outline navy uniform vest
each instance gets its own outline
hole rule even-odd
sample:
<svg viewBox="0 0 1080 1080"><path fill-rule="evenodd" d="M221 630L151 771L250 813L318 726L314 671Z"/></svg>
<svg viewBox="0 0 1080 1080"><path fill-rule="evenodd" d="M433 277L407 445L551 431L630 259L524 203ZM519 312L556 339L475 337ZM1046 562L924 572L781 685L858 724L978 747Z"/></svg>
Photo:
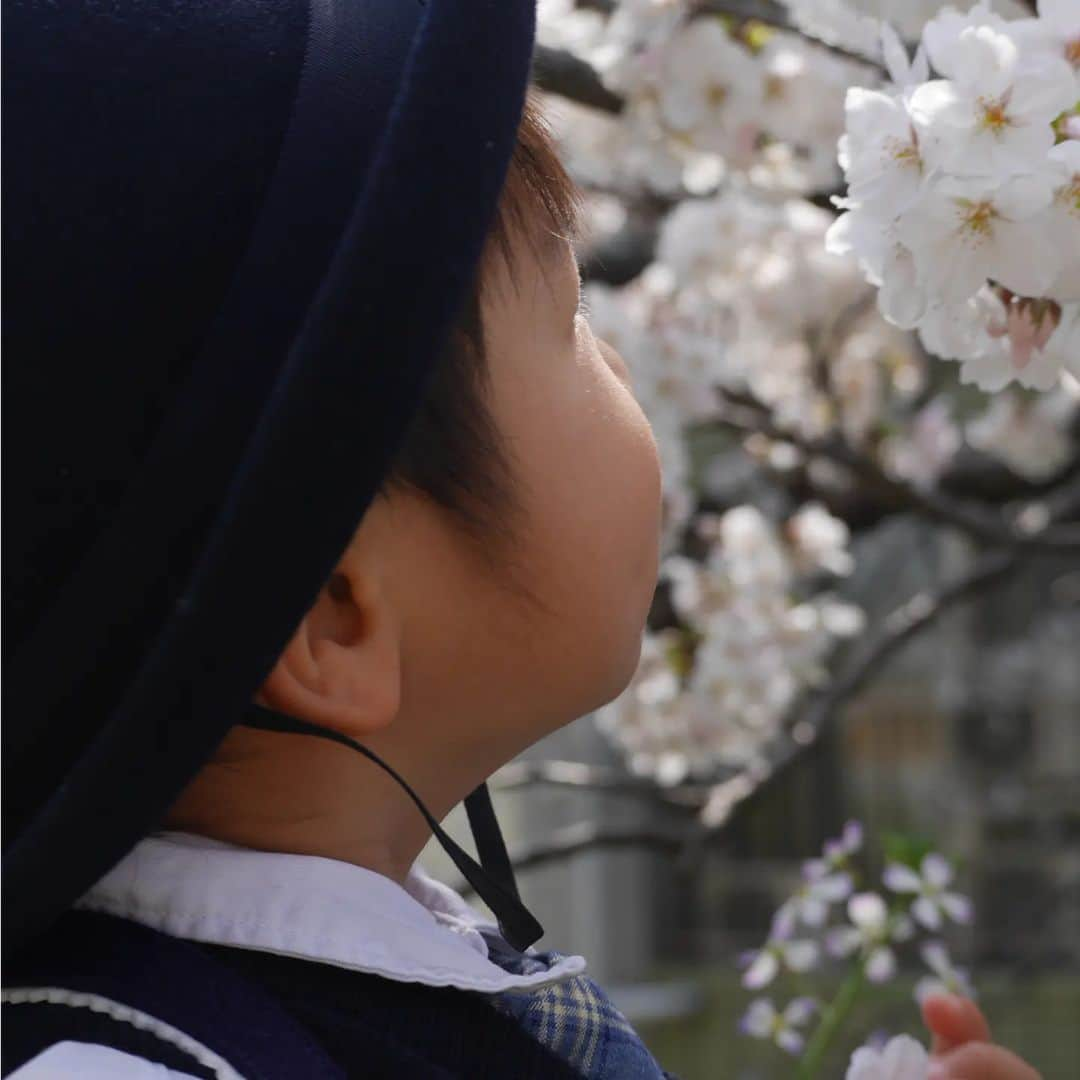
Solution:
<svg viewBox="0 0 1080 1080"><path fill-rule="evenodd" d="M341 1080L354 1077L435 1080L557 1080L580 1076L560 1058L531 1038L513 1017L493 1007L489 997L455 989L402 983L319 963L229 947L203 945L178 939L123 919L97 913L71 912L4 972L3 1075L8 1074L55 1043L68 1040L108 1045L199 1078L238 1075L245 1080ZM140 1016L153 1017L157 1025L138 1027ZM100 1012L102 1001L114 1003L116 1008Z"/></svg>

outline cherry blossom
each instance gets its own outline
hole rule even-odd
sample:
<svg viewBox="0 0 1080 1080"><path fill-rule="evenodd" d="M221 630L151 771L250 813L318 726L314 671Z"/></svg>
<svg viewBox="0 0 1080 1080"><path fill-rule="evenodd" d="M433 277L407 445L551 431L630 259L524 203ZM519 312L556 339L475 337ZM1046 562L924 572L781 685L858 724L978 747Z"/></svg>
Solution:
<svg viewBox="0 0 1080 1080"><path fill-rule="evenodd" d="M825 41L845 46L868 56L876 56L879 45L879 22L880 10L874 10L870 16L844 0L785 0L793 22L813 36Z"/></svg>
<svg viewBox="0 0 1080 1080"><path fill-rule="evenodd" d="M963 443L960 427L953 418L951 404L942 395L926 403L904 430L888 437L882 444L881 455L887 471L908 481L921 490L933 489L942 474L952 461Z"/></svg>
<svg viewBox="0 0 1080 1080"><path fill-rule="evenodd" d="M1080 73L1080 4L1075 0L1039 0L1037 7L1038 17L1018 21L1012 25L1014 34L1029 47L1042 48L1054 58L1064 60Z"/></svg>
<svg viewBox="0 0 1080 1080"><path fill-rule="evenodd" d="M1054 198L1047 214L1047 227L1062 255L1062 265L1057 278L1047 290L1047 294L1063 304L1080 301L1080 138L1074 137L1055 146L1048 154L1048 161L1056 174Z"/></svg>
<svg viewBox="0 0 1080 1080"><path fill-rule="evenodd" d="M1007 392L994 397L983 414L966 425L966 439L971 446L1000 461L1017 474L1037 482L1049 479L1066 463L1074 448L1069 432L1080 405L1080 385L1073 391L1063 386L1055 392L1034 399L1015 392Z"/></svg>
<svg viewBox="0 0 1080 1080"><path fill-rule="evenodd" d="M990 278L1023 296L1038 296L1053 283L1061 267L1041 215L1053 202L1054 190L1051 174L1018 176L1002 183L993 180L946 177L928 184L920 201L900 218L899 237L912 253L918 274L928 290L947 300L962 300L974 294Z"/></svg>
<svg viewBox="0 0 1080 1080"><path fill-rule="evenodd" d="M850 543L850 532L845 522L831 514L819 503L809 503L802 507L787 523L787 529L795 551L798 570L807 573L819 568L839 576L849 575L854 567L854 560L847 548Z"/></svg>
<svg viewBox="0 0 1080 1080"><path fill-rule="evenodd" d="M660 58L658 98L661 117L667 128L706 150L717 151L742 160L751 154L758 129L758 116L764 93L761 68L746 49L735 43L720 20L707 17L695 19L680 27L667 43Z"/></svg>
<svg viewBox="0 0 1080 1080"><path fill-rule="evenodd" d="M926 82L914 90L910 99L911 115L932 164L960 175L1007 175L1026 172L1054 146L1053 120L1076 102L1077 85L1070 65L1040 54L1037 59L1025 53L1004 24L987 25L982 9L976 9L968 18L930 23L924 40L934 67L949 78Z"/></svg>
<svg viewBox="0 0 1080 1080"><path fill-rule="evenodd" d="M882 50L893 83L847 91L846 130L838 154L848 182L848 195L835 201L842 212L826 238L829 251L856 256L867 280L878 288L878 309L897 327L916 329L930 352L962 362L961 378L993 393L1011 382L1042 391L1052 389L1064 371L1077 369L1077 307L1080 297L1080 142L1066 118L1080 101L1080 71L1076 43L1080 38L1080 11L1075 0L1044 5L1037 19L1007 20L981 2L965 13L947 7L923 26L921 46L912 62L894 33L883 33ZM924 54L941 77L927 80Z"/></svg>
<svg viewBox="0 0 1080 1080"><path fill-rule="evenodd" d="M944 857L936 853L929 853L922 860L919 872L899 863L893 863L886 867L883 878L885 884L892 891L903 894L916 894L911 907L912 915L924 926L933 931L940 929L946 917L958 923L969 923L972 916L972 908L969 899L947 889L953 878L952 868Z"/></svg>
<svg viewBox="0 0 1080 1080"><path fill-rule="evenodd" d="M558 99L552 118L568 167L590 192L586 208L591 234L615 245L638 228L657 228L653 260L625 286L589 283L584 291L595 331L623 353L654 431L663 468L662 617L672 624L646 634L639 674L598 720L634 772L668 785L762 767L772 741L784 736L805 693L827 681L837 643L861 631L863 614L828 591L854 564L846 525L818 504L758 507L751 483L801 469L816 498L841 508L852 478L825 457L795 444L843 445L910 485L932 490L965 441L1031 477L1040 453L1049 476L1067 443L1067 423L1013 397L962 429L945 394L929 395L930 379L945 387L926 352L960 363L960 379L996 394L1011 383L1050 395L1080 364L1080 127L1051 112L1077 87L1070 4L1045 3L1037 19L1008 20L980 3L965 14L920 0L797 0L789 5L795 25L832 22L832 39L885 63L889 81L796 35L705 15L689 0L619 0L607 10L543 0L540 40L578 54L623 98L619 112L605 114ZM730 434L728 412L745 401L783 434ZM833 148L842 133L839 158L849 185L837 219L821 202L836 181ZM803 923L816 917L824 883L808 880L798 899ZM711 519L699 509L705 499L727 512ZM723 816L723 798L702 812ZM894 20L913 50L880 17Z"/></svg>
<svg viewBox="0 0 1080 1080"><path fill-rule="evenodd" d="M846 130L839 143L839 160L847 179L850 198L896 217L917 199L924 180L925 170L919 138L906 102L896 95L876 90L853 87L848 90L845 103Z"/></svg>

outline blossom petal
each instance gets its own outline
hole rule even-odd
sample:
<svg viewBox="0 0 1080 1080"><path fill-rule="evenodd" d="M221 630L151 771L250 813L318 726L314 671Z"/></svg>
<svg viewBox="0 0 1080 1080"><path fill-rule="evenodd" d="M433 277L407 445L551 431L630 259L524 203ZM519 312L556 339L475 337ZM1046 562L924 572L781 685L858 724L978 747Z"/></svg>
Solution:
<svg viewBox="0 0 1080 1080"><path fill-rule="evenodd" d="M882 1053L882 1076L902 1080L908 1078L925 1077L928 1064L928 1055L926 1049L916 1040L908 1035L899 1035L889 1041Z"/></svg>
<svg viewBox="0 0 1080 1080"><path fill-rule="evenodd" d="M837 902L845 899L850 895L853 888L852 877L846 873L836 873L823 878L814 884L813 891L816 896L828 902Z"/></svg>
<svg viewBox="0 0 1080 1080"><path fill-rule="evenodd" d="M739 1027L742 1032L755 1038L766 1038L770 1036L777 1013L771 1000L767 998L760 998L753 1001L739 1023Z"/></svg>
<svg viewBox="0 0 1080 1080"><path fill-rule="evenodd" d="M969 924L973 918L973 904L967 897L954 893L944 893L939 898L939 904L953 921L963 924Z"/></svg>
<svg viewBox="0 0 1080 1080"><path fill-rule="evenodd" d="M891 928L890 937L895 942L905 942L911 939L915 935L916 929L912 920L906 914L899 914L894 917Z"/></svg>
<svg viewBox="0 0 1080 1080"><path fill-rule="evenodd" d="M820 955L820 949L816 942L808 940L800 940L787 943L783 946L784 961L793 972L803 972L812 969L816 964Z"/></svg>
<svg viewBox="0 0 1080 1080"><path fill-rule="evenodd" d="M887 22L883 22L880 31L880 41L884 61L891 80L898 85L904 85L907 81L910 74L910 63L907 50L895 29Z"/></svg>
<svg viewBox="0 0 1080 1080"><path fill-rule="evenodd" d="M853 854L860 850L863 842L864 830L862 823L857 820L849 820L844 826L841 839L845 852L849 854Z"/></svg>
<svg viewBox="0 0 1080 1080"><path fill-rule="evenodd" d="M918 874L909 867L898 863L891 863L886 868L883 875L884 884L894 892L905 893L920 892L922 888L922 880Z"/></svg>
<svg viewBox="0 0 1080 1080"><path fill-rule="evenodd" d="M804 996L793 999L784 1009L783 1018L788 1025L797 1026L803 1026L816 1013L819 1007L815 999Z"/></svg>
<svg viewBox="0 0 1080 1080"><path fill-rule="evenodd" d="M823 926L828 916L828 903L820 894L816 895L811 894L803 898L800 905L800 914L805 925L815 928Z"/></svg>
<svg viewBox="0 0 1080 1080"><path fill-rule="evenodd" d="M803 1036L796 1031L789 1028L782 1028L777 1032L775 1040L776 1045L790 1054L794 1056L800 1055L805 1044Z"/></svg>
<svg viewBox="0 0 1080 1080"><path fill-rule="evenodd" d="M951 965L947 949L941 941L930 941L923 944L920 951L922 958L929 968L937 974L942 975L951 969Z"/></svg>
<svg viewBox="0 0 1080 1080"><path fill-rule="evenodd" d="M912 906L912 914L922 925L931 930L935 931L939 930L942 924L941 914L937 904L925 896L920 896Z"/></svg>
<svg viewBox="0 0 1080 1080"><path fill-rule="evenodd" d="M922 977L917 981L913 990L913 995L916 1002L921 1005L929 996L949 993L947 986L936 976L928 975Z"/></svg>
<svg viewBox="0 0 1080 1080"><path fill-rule="evenodd" d="M924 857L921 863L921 872L924 880L937 889L943 889L952 879L952 869L947 859L938 853L931 852Z"/></svg>
<svg viewBox="0 0 1080 1080"><path fill-rule="evenodd" d="M843 957L848 955L860 946L862 938L858 930L852 927L842 926L831 929L826 936L826 949L833 956Z"/></svg>
<svg viewBox="0 0 1080 1080"><path fill-rule="evenodd" d="M778 958L771 949L762 949L755 957L743 975L742 983L747 989L756 990L768 985L777 975L780 967Z"/></svg>
<svg viewBox="0 0 1080 1080"><path fill-rule="evenodd" d="M896 972L896 958L892 950L886 946L879 946L871 951L866 961L865 970L867 978L872 982L878 983L886 981Z"/></svg>
<svg viewBox="0 0 1080 1080"><path fill-rule="evenodd" d="M900 329L910 330L918 326L926 312L929 300L919 274L913 254L901 244L895 244L886 256L882 284L878 294L878 308L885 319Z"/></svg>
<svg viewBox="0 0 1080 1080"><path fill-rule="evenodd" d="M880 1065L880 1054L875 1048L863 1046L854 1052L845 1076L845 1080L880 1080L881 1076Z"/></svg>
<svg viewBox="0 0 1080 1080"><path fill-rule="evenodd" d="M887 918L887 909L884 901L878 894L868 892L854 895L848 902L848 914L853 924L861 929L875 930L884 926Z"/></svg>
<svg viewBox="0 0 1080 1080"><path fill-rule="evenodd" d="M788 900L779 908L773 918L769 936L774 939L788 939L793 935L797 921L797 903L793 900Z"/></svg>
<svg viewBox="0 0 1080 1080"><path fill-rule="evenodd" d="M1013 221L1026 221L1049 207L1054 197L1054 176L1048 172L1038 174L1014 177L1002 183L994 195L994 204L999 212Z"/></svg>

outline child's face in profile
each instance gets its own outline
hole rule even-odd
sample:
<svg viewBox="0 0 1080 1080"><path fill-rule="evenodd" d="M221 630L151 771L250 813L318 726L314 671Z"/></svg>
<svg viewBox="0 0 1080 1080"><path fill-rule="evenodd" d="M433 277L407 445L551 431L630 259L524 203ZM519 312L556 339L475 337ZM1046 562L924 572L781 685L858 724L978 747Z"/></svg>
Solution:
<svg viewBox="0 0 1080 1080"><path fill-rule="evenodd" d="M617 696L634 673L657 572L660 496L659 464L650 428L630 389L624 364L615 351L595 338L579 309L579 271L569 242L541 229L538 241L511 235L513 272L499 254L489 259L482 293L488 406L504 447L515 504L469 536L454 515L408 485L394 485L370 507L330 582L301 624L259 695L267 705L361 739L410 780L437 814L445 812L485 778L533 742ZM323 755L316 768L331 792L331 767L356 768L350 757L316 740L305 740L304 752ZM257 733L235 730L222 748L225 754L264 753ZM269 790L299 783L297 759L281 752Z"/></svg>
<svg viewBox="0 0 1080 1080"><path fill-rule="evenodd" d="M520 561L526 585L547 610L546 617L535 612L532 632L544 635L530 644L540 681L565 692L568 713L582 713L610 699L623 688L637 665L641 633L655 586L661 501L659 465L651 429L634 397L625 363L612 347L595 337L581 308L578 267L569 242L544 231L535 251L519 254L511 282L504 270L485 313L495 419L508 445L522 504Z"/></svg>
<svg viewBox="0 0 1080 1080"><path fill-rule="evenodd" d="M484 559L437 507L392 494L398 517L389 542L403 618L401 727L428 729L458 715L459 748L474 737L489 772L532 742L616 696L633 674L656 579L660 514L660 469L651 430L631 391L625 365L615 350L595 337L579 307L579 271L569 242L542 229L535 243L515 236L512 274L501 258L493 258L485 281L484 330L492 415L508 454L519 512L510 518L511 542L495 539Z"/></svg>

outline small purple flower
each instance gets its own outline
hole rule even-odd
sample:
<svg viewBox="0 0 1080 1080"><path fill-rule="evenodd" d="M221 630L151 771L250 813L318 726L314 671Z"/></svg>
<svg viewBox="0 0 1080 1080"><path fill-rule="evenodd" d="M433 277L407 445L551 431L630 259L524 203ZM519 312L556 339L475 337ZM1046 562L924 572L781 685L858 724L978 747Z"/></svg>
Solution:
<svg viewBox="0 0 1080 1080"><path fill-rule="evenodd" d="M867 977L873 982L886 982L896 971L896 958L891 944L909 939L913 930L910 921L904 916L890 914L883 899L875 893L863 893L854 895L848 902L848 915L852 924L833 928L827 936L826 947L835 956L847 956L859 950Z"/></svg>
<svg viewBox="0 0 1080 1080"><path fill-rule="evenodd" d="M800 922L806 926L818 929L826 923L831 905L847 899L854 887L850 875L844 872L827 873L821 876L811 876L804 867L804 881L790 899L785 902L777 912L774 927L782 927L788 937Z"/></svg>
<svg viewBox="0 0 1080 1080"><path fill-rule="evenodd" d="M783 967L795 972L804 972L814 968L820 956L820 948L816 942L806 939L792 939L782 923L775 921L772 935L760 950L752 950L743 954L740 961L745 970L742 979L743 986L752 990L758 990L769 984L777 975Z"/></svg>
<svg viewBox="0 0 1080 1080"><path fill-rule="evenodd" d="M973 912L972 905L968 898L946 890L953 878L952 867L942 855L930 852L923 859L918 873L909 867L898 863L889 864L884 873L883 879L886 886L894 892L902 894L917 894L911 908L912 915L926 928L933 931L941 930L945 916L958 923L966 924L971 921Z"/></svg>
<svg viewBox="0 0 1080 1080"><path fill-rule="evenodd" d="M799 1029L805 1027L819 1007L812 998L800 997L793 1000L779 1013L769 998L760 998L753 1001L739 1023L739 1028L742 1033L755 1038L768 1039L790 1054L799 1055L805 1046L805 1037Z"/></svg>
<svg viewBox="0 0 1080 1080"><path fill-rule="evenodd" d="M944 944L938 941L931 941L923 944L921 951L922 958L933 974L922 977L917 983L914 992L915 1000L921 1004L924 999L932 994L951 994L969 998L975 998L975 992L966 970L955 967Z"/></svg>
<svg viewBox="0 0 1080 1080"><path fill-rule="evenodd" d="M826 841L821 858L808 860L803 867L805 877L810 881L819 880L846 868L852 858L862 847L864 835L863 827L860 822L853 820L846 823L840 837Z"/></svg>

